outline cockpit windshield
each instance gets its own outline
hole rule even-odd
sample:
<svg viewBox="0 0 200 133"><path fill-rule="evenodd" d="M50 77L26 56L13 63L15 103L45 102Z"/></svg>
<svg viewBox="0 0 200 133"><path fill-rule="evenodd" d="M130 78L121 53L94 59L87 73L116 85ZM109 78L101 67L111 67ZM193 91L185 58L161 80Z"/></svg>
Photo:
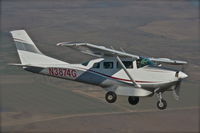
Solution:
<svg viewBox="0 0 200 133"><path fill-rule="evenodd" d="M154 66L155 64L150 60L148 58L140 57L141 58L137 60L137 68L140 68L148 65L149 66Z"/></svg>

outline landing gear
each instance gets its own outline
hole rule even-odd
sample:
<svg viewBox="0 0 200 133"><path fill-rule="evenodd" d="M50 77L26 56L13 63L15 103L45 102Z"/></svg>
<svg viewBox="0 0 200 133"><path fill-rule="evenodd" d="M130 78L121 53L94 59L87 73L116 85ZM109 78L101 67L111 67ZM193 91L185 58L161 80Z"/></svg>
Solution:
<svg viewBox="0 0 200 133"><path fill-rule="evenodd" d="M162 110L166 109L167 105L167 102L165 100L161 99L161 100L157 102L157 105L158 109Z"/></svg>
<svg viewBox="0 0 200 133"><path fill-rule="evenodd" d="M129 96L128 99L129 104L134 105L135 105L139 103L139 97Z"/></svg>
<svg viewBox="0 0 200 133"><path fill-rule="evenodd" d="M117 96L115 92L110 91L106 93L105 98L108 103L113 103L117 100Z"/></svg>
<svg viewBox="0 0 200 133"><path fill-rule="evenodd" d="M158 95L157 96L159 100L158 99L157 105L158 109L163 110L167 108L167 103L162 97L162 93L160 92L156 94Z"/></svg>

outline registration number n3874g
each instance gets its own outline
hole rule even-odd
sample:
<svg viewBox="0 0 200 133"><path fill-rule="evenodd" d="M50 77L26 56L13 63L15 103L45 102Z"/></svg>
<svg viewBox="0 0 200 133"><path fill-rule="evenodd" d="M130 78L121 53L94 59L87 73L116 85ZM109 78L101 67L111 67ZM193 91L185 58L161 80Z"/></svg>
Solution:
<svg viewBox="0 0 200 133"><path fill-rule="evenodd" d="M48 68L48 71L49 75L55 76L66 77L76 78L77 77L77 73L76 70L64 68Z"/></svg>

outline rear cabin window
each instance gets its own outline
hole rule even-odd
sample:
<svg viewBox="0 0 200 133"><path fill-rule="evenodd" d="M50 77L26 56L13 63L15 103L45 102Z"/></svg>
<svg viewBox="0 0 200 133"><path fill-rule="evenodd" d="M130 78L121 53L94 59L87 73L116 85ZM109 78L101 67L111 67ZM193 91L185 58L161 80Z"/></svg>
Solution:
<svg viewBox="0 0 200 133"><path fill-rule="evenodd" d="M100 63L94 63L92 67L93 68L100 68Z"/></svg>
<svg viewBox="0 0 200 133"><path fill-rule="evenodd" d="M87 66L89 62L89 61L82 63L82 65Z"/></svg>
<svg viewBox="0 0 200 133"><path fill-rule="evenodd" d="M112 69L113 67L113 62L104 62L103 65L105 69Z"/></svg>
<svg viewBox="0 0 200 133"><path fill-rule="evenodd" d="M122 61L122 62L127 69L129 69L133 68L133 62L131 61ZM122 67L118 61L117 64L117 68L122 68Z"/></svg>

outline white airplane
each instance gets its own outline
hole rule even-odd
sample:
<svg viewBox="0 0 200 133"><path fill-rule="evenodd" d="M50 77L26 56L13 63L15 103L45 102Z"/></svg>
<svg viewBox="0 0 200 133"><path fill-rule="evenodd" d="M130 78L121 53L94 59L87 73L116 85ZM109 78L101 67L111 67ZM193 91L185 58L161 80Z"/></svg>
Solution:
<svg viewBox="0 0 200 133"><path fill-rule="evenodd" d="M57 44L57 46L63 46L71 48L79 51L85 54L88 54L99 58L97 58L81 64L72 64L55 59L47 56L40 52L28 35L25 30L16 30L11 32L12 36L16 45L21 64L12 64L10 65L21 66L25 70L35 73L51 76L64 79L76 81L99 86L106 90L105 98L107 102L114 103L117 99L117 95L128 96L128 102L132 105L136 105L139 101L139 97L146 97L156 95L158 99L157 108L162 110L167 108L167 102L163 99L162 94L166 91L172 91L176 99L180 98L179 97L179 93L181 80L189 76L179 70L175 70L163 67L161 64L183 65L188 63L184 61L173 60L166 58L152 58L142 57L128 53L123 50L119 51L112 48L107 48L103 46L99 46L87 43L70 42L62 42Z"/></svg>

